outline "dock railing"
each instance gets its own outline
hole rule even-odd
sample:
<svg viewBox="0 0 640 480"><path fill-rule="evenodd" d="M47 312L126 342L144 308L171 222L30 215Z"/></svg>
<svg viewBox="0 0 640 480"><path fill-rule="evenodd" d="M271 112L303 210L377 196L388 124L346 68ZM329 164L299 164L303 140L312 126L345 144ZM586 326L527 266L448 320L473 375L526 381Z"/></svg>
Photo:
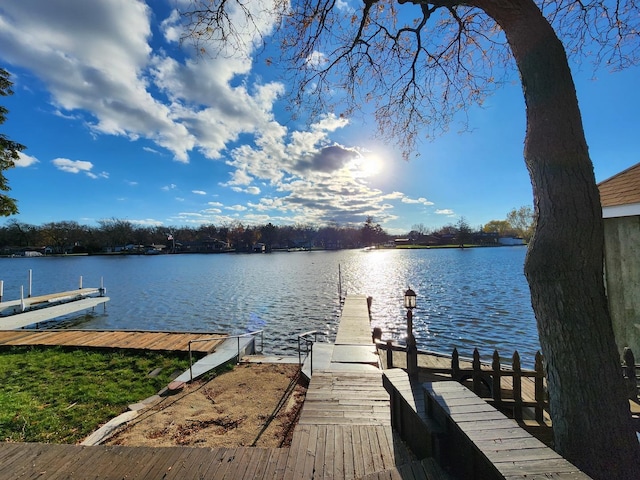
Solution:
<svg viewBox="0 0 640 480"><path fill-rule="evenodd" d="M533 408L535 420L540 423L544 422L544 411L549 409L545 381L543 358L540 352L536 353L534 369L522 369L519 354L516 350L512 357L511 365L502 364L498 350L494 351L491 363L482 362L478 349L474 349L473 358L461 359L455 347L450 356L442 354L427 352L417 352L423 355L428 354L450 359L450 365L437 367L419 366L419 370L428 373L439 375L445 375L460 383L468 382L472 391L478 395L485 398L498 409L512 411L514 419L523 421L523 409L528 408ZM393 368L393 351L404 351L404 347L393 344L388 341L377 343L379 349L386 350L387 368ZM531 378L533 382L533 394L525 398L522 391L523 378ZM512 393L511 398L505 398L503 391L508 391L502 381L503 378L510 379Z"/></svg>
<svg viewBox="0 0 640 480"><path fill-rule="evenodd" d="M318 336L326 336L326 333L316 330L305 332L298 335L298 347L299 367L301 368L306 358L310 357L310 373L314 372L313 371L313 346L318 340ZM303 348L304 350L304 356L303 353Z"/></svg>
<svg viewBox="0 0 640 480"><path fill-rule="evenodd" d="M203 342L209 342L215 340L224 340L237 339L237 357L240 362L240 339L243 338L260 336L260 350L255 350L260 353L263 351L264 339L264 330L258 330L256 331L250 332L243 334L228 336L220 336L208 338L203 338L191 340L188 343L188 347L190 378L191 382L193 380L192 365L193 367L192 355L192 351L191 347L192 343Z"/></svg>
<svg viewBox="0 0 640 480"><path fill-rule="evenodd" d="M623 353L622 359L623 369L623 375L625 379L625 383L627 388L627 394L629 399L637 402L640 395L640 365L635 362L634 354L630 348L625 347Z"/></svg>
<svg viewBox="0 0 640 480"><path fill-rule="evenodd" d="M512 356L510 365L501 363L501 357L497 350L494 351L491 362L482 362L479 351L475 349L471 358L461 358L455 347L451 355L432 352L417 352L423 355L428 354L450 359L450 365L437 367L419 366L420 370L432 374L445 375L458 382L470 382L471 391L484 398L498 409L512 410L515 420L523 420L523 409L533 408L535 420L541 424L544 420L544 410L548 411L548 397L546 389L543 355L538 351L535 355L534 370L522 368L519 354L516 350ZM624 379L629 400L637 403L640 396L640 366L635 361L634 355L630 348L625 348L621 361L621 373ZM404 346L378 340L376 343L379 350L386 350L386 368L393 368L393 351L407 351ZM510 379L513 395L509 398L504 398L503 378ZM530 395L523 395L523 379L532 379L533 392L528 382L527 389Z"/></svg>

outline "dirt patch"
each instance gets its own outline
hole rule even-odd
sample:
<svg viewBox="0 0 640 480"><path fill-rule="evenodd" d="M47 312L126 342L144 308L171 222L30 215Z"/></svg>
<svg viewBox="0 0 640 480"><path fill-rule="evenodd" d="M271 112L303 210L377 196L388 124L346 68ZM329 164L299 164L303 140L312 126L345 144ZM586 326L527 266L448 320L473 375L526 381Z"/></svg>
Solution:
<svg viewBox="0 0 640 480"><path fill-rule="evenodd" d="M287 364L243 364L208 381L197 381L188 385L180 392L163 398L161 402L148 409L106 441L106 445L233 447L243 446L274 447L288 446L306 393L306 386L298 377L298 366Z"/></svg>

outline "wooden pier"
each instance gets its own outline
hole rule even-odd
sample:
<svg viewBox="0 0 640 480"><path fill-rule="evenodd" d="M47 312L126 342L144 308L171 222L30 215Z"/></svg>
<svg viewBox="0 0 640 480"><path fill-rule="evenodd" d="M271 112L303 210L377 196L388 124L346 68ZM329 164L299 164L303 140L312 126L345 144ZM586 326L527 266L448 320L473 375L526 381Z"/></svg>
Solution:
<svg viewBox="0 0 640 480"><path fill-rule="evenodd" d="M314 366L301 415L295 430L283 478L292 480L321 478L344 479L357 479L383 471L388 479L391 472L399 465L408 463L412 456L400 442L395 442L391 427L389 396L382 384L382 374L372 337L366 298L362 296L348 296L345 302L334 346L323 351L324 359L314 359Z"/></svg>

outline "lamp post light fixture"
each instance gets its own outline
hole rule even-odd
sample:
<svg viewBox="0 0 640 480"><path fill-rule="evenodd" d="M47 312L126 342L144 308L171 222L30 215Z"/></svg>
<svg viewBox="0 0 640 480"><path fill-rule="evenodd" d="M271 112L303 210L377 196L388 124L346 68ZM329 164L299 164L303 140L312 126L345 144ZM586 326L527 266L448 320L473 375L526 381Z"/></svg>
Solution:
<svg viewBox="0 0 640 480"><path fill-rule="evenodd" d="M406 290L404 297L404 305L407 310L407 345L406 349L407 361L407 372L410 378L417 379L418 375L417 354L417 348L415 338L413 334L413 316L412 311L416 306L416 293L410 288Z"/></svg>

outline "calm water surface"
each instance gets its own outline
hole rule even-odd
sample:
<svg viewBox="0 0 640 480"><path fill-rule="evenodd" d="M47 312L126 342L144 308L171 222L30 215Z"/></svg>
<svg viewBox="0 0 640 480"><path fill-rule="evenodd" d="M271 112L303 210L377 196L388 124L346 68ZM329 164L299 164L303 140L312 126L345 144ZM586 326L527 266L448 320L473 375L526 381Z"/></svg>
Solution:
<svg viewBox="0 0 640 480"><path fill-rule="evenodd" d="M28 269L33 271L32 295L38 295L77 288L82 275L84 287L98 287L102 277L110 299L105 314L100 306L93 316L64 321L65 326L88 328L199 331L237 333L265 329L265 351L292 354L297 345L296 334L311 330L321 330L334 340L339 312L338 285L341 271L343 292L373 296L372 325L383 328L384 336L403 343L406 335L406 312L402 306L404 290L409 286L418 294L418 307L414 312L414 329L419 349L449 352L456 346L464 356L470 356L474 347L478 347L484 357L489 357L495 347L505 356L518 348L525 364L530 364L539 345L528 289L523 273L525 247L501 248L310 252L251 254L131 256L110 256L0 259L0 280L4 280L4 301L19 298L21 285L28 289Z"/></svg>

